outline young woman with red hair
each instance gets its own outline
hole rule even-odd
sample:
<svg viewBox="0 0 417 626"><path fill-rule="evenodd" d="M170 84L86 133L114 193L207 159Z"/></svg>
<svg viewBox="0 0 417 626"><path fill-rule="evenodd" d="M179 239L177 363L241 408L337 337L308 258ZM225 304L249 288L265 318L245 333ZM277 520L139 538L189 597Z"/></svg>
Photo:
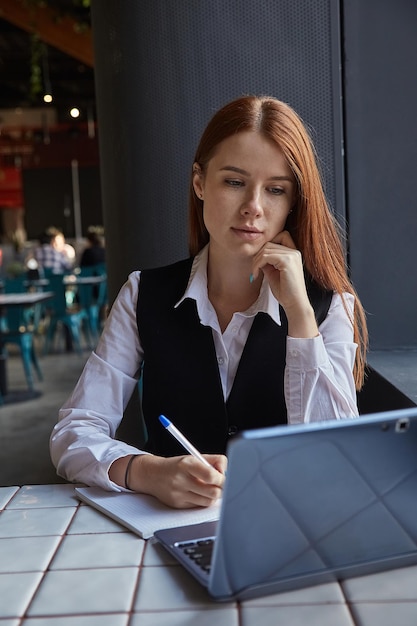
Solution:
<svg viewBox="0 0 417 626"><path fill-rule="evenodd" d="M232 101L214 115L203 134L195 156L190 179L189 218L190 258L166 267L132 273L117 297L97 348L90 357L74 391L60 411L60 418L51 436L51 456L59 474L70 480L114 490L130 490L151 494L173 507L208 506L221 495L227 461L225 456L228 439L241 430L284 424L357 417L356 391L363 384L367 337L364 311L347 274L341 236L325 199L314 148L304 124L292 108L275 98L248 96ZM148 439L142 451L115 439L115 433L142 369L142 404ZM204 455L210 466L185 453L157 420L164 413Z"/></svg>

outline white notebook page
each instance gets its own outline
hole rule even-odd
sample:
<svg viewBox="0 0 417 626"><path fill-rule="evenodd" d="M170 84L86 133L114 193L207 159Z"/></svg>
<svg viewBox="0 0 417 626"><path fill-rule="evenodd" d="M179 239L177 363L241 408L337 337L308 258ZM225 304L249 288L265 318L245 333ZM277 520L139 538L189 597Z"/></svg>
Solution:
<svg viewBox="0 0 417 626"><path fill-rule="evenodd" d="M219 519L220 509L220 501L207 508L183 509L175 509L168 507L152 496L143 494L107 491L97 487L87 487L83 488L75 488L76 495L83 501L125 526L145 539L151 538L156 530L194 524Z"/></svg>

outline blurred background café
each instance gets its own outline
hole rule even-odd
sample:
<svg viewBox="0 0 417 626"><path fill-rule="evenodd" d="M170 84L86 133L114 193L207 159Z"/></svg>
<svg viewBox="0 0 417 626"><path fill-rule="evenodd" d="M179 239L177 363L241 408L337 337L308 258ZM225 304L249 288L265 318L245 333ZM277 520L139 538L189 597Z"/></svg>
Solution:
<svg viewBox="0 0 417 626"><path fill-rule="evenodd" d="M2 0L0 8L1 76L0 103L0 213L1 271L3 276L18 274L22 264L47 228L53 225L62 231L67 242L75 248L77 264L85 244L89 225L103 225L102 215L94 81L93 56L89 2L59 1L26 3Z"/></svg>
<svg viewBox="0 0 417 626"><path fill-rule="evenodd" d="M47 2L0 0L0 398L2 452L0 456L1 485L59 481L49 461L47 441L58 410L78 378L89 352L97 342L106 314L107 299L104 226L102 212L90 7L89 0L52 0ZM18 453L22 463L12 462Z"/></svg>

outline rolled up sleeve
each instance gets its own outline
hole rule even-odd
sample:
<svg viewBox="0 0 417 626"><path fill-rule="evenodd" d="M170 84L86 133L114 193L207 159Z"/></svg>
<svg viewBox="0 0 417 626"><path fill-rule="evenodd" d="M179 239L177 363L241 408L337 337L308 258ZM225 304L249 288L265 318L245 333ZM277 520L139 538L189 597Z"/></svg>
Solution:
<svg viewBox="0 0 417 626"><path fill-rule="evenodd" d="M354 417L358 415L353 369L357 345L353 339L353 327L351 319L355 300L351 294L344 294L345 307L342 298L339 294L334 294L328 314L319 328L319 336L310 339L288 337L284 386L288 417L288 422L292 424Z"/></svg>
<svg viewBox="0 0 417 626"><path fill-rule="evenodd" d="M97 486L110 490L122 490L110 480L107 472L111 464L118 458L141 451L123 442L114 439L125 409L136 385L143 357L136 324L136 306L140 272L133 272L122 288L113 306L96 350L92 352L71 395L59 411L59 420L53 430L50 440L51 457L59 475L70 481Z"/></svg>

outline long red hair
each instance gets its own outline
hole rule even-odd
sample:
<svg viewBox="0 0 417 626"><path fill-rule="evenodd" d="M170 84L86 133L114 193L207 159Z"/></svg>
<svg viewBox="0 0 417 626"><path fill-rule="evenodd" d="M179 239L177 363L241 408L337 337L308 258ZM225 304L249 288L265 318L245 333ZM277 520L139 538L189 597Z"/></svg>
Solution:
<svg viewBox="0 0 417 626"><path fill-rule="evenodd" d="M288 105L272 97L246 96L233 101L222 108L212 117L202 136L196 152L194 162L199 164L203 174L218 145L231 135L248 130L258 132L276 144L282 151L295 177L297 189L295 204L288 218L286 226L303 257L305 268L316 282L324 288L341 294L347 292L356 296L353 319L354 339L358 346L354 369L354 376L357 389L361 388L364 378L368 337L365 313L357 294L348 276L341 229L330 210L325 196L314 145L306 127L296 112ZM194 191L191 175L189 195L189 250L193 257L209 242L209 235L203 221L203 204Z"/></svg>

